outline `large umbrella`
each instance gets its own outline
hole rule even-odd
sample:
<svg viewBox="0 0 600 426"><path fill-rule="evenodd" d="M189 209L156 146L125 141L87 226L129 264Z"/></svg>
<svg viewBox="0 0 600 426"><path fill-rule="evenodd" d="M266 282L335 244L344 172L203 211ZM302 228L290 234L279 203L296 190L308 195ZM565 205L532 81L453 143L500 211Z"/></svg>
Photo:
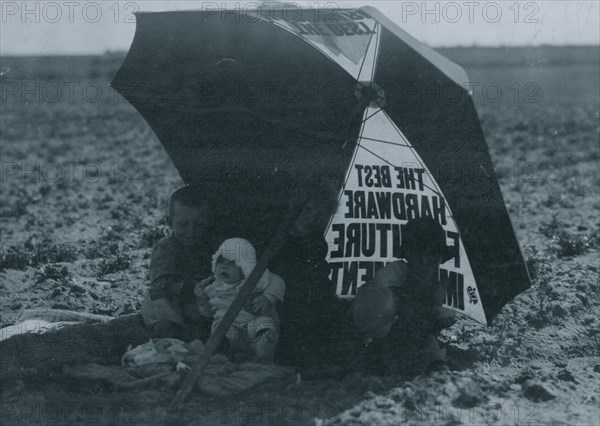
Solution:
<svg viewBox="0 0 600 426"><path fill-rule="evenodd" d="M440 278L448 287L446 307L485 323L491 320L506 302L530 285L527 269L506 210L474 105L468 91L468 78L462 69L411 37L373 7L350 10L306 10L202 11L138 13L136 34L127 58L111 84L139 111L157 135L186 183L200 184L216 204L219 234L244 236L264 247L284 216L290 187L311 178L337 186L340 204L327 229L330 264L340 297L349 297L385 263L402 257L402 226L412 217L427 216L437 219L446 230L453 257L440 268Z"/></svg>

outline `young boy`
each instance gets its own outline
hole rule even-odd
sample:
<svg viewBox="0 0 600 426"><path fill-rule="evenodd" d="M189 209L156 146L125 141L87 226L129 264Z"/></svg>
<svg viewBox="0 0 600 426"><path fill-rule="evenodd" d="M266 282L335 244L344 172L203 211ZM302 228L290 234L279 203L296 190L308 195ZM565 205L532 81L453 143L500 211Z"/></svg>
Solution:
<svg viewBox="0 0 600 426"><path fill-rule="evenodd" d="M437 337L440 331L452 323L442 318L441 311L446 292L438 278L439 265L448 259L445 232L437 222L429 218L420 218L409 221L405 229L405 261L391 262L376 273L374 281L360 287L353 302L352 311L353 321L358 331L362 334L363 352L366 361L373 370L392 370L410 377L425 371L440 370L447 370L444 352L439 348Z"/></svg>
<svg viewBox="0 0 600 426"><path fill-rule="evenodd" d="M153 337L172 337L187 341L199 338L205 341L210 329L210 324L198 311L194 290L198 277L207 276L209 272L205 262L197 261L202 258L208 258L210 254L206 249L205 237L208 229L211 225L212 217L207 201L199 195L198 190L189 186L183 186L174 191L170 196L168 221L172 230L171 235L160 240L153 249L150 265L150 285L142 306L142 314L145 323Z"/></svg>
<svg viewBox="0 0 600 426"><path fill-rule="evenodd" d="M254 290L253 296L239 313L226 334L230 349L243 353L251 353L255 355L258 362L267 363L272 363L275 349L278 341L279 323L275 304L282 301L285 293L285 283L281 278L267 270L259 280ZM217 327L231 304L237 295L240 288L256 265L256 251L249 241L239 238L232 238L223 242L213 256L212 266L213 276L211 280L205 280L197 285L195 291L200 312L205 316L213 318L212 330Z"/></svg>

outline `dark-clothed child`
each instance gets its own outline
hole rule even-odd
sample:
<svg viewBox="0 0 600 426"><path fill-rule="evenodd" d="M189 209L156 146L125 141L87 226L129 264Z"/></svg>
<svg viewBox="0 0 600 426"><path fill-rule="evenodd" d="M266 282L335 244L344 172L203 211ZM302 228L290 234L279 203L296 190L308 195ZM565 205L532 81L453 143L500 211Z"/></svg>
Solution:
<svg viewBox="0 0 600 426"><path fill-rule="evenodd" d="M377 272L373 281L360 287L353 302L352 311L353 321L361 338L362 346L359 351L367 368L377 373L396 372L410 377L428 370L440 370L447 369L444 351L440 349L437 339L439 332L445 327L451 324L452 320L443 318L441 308L445 300L446 290L438 280L438 270L441 263L447 259L447 252L445 231L437 222L428 218L420 218L408 222L406 228L406 261L402 260L390 263Z"/></svg>
<svg viewBox="0 0 600 426"><path fill-rule="evenodd" d="M326 260L327 246L323 233L326 221L335 208L335 203L323 188L311 185L296 195L307 200L285 243L271 263L270 269L282 277L286 283L286 291L281 311L281 326L280 339L275 358L276 363L301 367L310 367L323 361L331 319L337 303L334 286L329 278L330 268Z"/></svg>
<svg viewBox="0 0 600 426"><path fill-rule="evenodd" d="M199 313L194 292L194 288L199 279L208 275L210 270L202 259L210 259L210 254L204 241L208 228L212 221L210 209L205 199L201 198L195 188L188 186L177 188L171 195L169 202L169 222L172 231L170 235L160 240L154 247L150 264L150 285L142 306L143 318L153 337L172 337L187 341L199 338L206 340L210 333L210 323Z"/></svg>

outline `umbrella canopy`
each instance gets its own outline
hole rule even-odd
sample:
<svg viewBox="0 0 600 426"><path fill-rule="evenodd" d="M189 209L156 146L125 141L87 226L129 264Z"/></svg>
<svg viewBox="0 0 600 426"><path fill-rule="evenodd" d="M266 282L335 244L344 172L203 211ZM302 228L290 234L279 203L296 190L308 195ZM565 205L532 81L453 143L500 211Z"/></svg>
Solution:
<svg viewBox="0 0 600 426"><path fill-rule="evenodd" d="M330 249L328 258L340 297L349 297L385 263L402 257L402 226L412 217L429 216L439 221L446 230L453 257L440 268L440 277L448 286L446 308L463 313L486 324L508 301L531 284L502 196L474 105L467 89L468 78L462 69L408 35L373 7L335 11L287 9L279 10L138 13L136 34L128 56L111 85L132 103L156 133L185 182L204 186L206 196L213 196L220 235L246 237L259 248L266 243L285 214L290 187L311 178L337 186L340 203L325 232Z"/></svg>

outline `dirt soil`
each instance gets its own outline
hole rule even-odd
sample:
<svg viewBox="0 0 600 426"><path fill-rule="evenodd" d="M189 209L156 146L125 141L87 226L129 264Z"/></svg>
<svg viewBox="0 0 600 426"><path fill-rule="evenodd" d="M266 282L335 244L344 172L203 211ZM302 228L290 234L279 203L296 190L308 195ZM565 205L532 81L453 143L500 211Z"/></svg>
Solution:
<svg viewBox="0 0 600 426"><path fill-rule="evenodd" d="M307 381L298 376L283 384L266 384L245 395L216 399L194 393L182 413L181 424L200 424L439 425L547 425L600 425L600 284L599 280L600 212L600 107L598 73L597 53L581 53L578 62L532 62L523 54L504 67L463 64L474 82L498 82L505 90L505 99L494 103L477 91L474 96L511 218L535 284L508 304L488 328L463 319L443 333L455 371L434 374L407 381L395 376L377 377L355 373L338 380L322 379ZM50 58L2 58L2 83L25 80L48 87L46 95L10 96L2 101L0 120L2 175L0 217L2 244L0 267L1 326L13 325L22 309L46 307L118 316L139 310L152 245L167 232L165 217L167 195L182 182L158 140L135 110L112 93L107 84L123 57L80 58L79 64ZM159 424L174 391L168 389L126 393L56 377L18 381L2 394L1 424L56 424L143 425ZM63 82L98 83L101 98L92 103L76 89L70 100ZM534 82L537 88L531 104L510 90L512 84ZM56 85L66 91L57 102L49 102ZM448 51L461 64L461 51Z"/></svg>

